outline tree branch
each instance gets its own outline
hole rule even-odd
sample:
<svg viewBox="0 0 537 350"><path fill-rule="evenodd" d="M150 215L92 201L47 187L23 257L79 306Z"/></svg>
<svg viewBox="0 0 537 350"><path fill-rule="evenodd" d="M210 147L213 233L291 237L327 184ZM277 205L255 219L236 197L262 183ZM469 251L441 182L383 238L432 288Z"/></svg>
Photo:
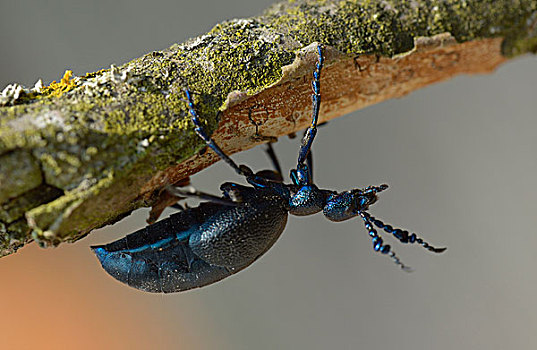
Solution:
<svg viewBox="0 0 537 350"><path fill-rule="evenodd" d="M34 238L45 245L77 240L96 228L117 221L138 207L162 203L161 189L166 185L175 183L219 160L211 151L199 153L204 147L191 128L183 91L186 86L195 92L197 109L216 141L229 154L250 148L269 139L295 132L308 126L311 110L311 76L316 58L315 42L325 44L326 67L323 72L321 122L387 99L402 96L421 87L461 74L488 73L511 57L537 50L537 0L503 1L320 1L277 3L259 17L220 23L207 34L163 51L155 51L124 65L73 78L68 74L58 83L29 90L15 84L6 88L0 100L0 155L0 254L7 255Z"/></svg>

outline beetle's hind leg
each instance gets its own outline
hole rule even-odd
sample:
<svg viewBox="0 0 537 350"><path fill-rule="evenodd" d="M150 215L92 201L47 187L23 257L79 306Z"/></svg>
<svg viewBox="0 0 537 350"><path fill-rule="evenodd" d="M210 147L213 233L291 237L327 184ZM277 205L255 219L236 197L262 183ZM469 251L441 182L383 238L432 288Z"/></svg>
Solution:
<svg viewBox="0 0 537 350"><path fill-rule="evenodd" d="M168 207L183 211L185 207L177 202L186 198L194 198L224 205L237 205L230 200L199 191L192 187L188 178L185 179L173 185L167 185L159 195L156 203L152 207L147 220L146 220L148 224L152 224L156 222L164 210Z"/></svg>
<svg viewBox="0 0 537 350"><path fill-rule="evenodd" d="M156 222L162 213L167 207L171 207L183 210L182 206L177 203L177 202L185 197L178 197L170 193L163 188L161 189L154 193L154 200L152 201L151 210L148 217L146 221L149 224ZM190 186L190 178L186 177L174 183L173 186L181 187Z"/></svg>
<svg viewBox="0 0 537 350"><path fill-rule="evenodd" d="M237 205L233 201L220 197L203 192L199 191L192 187L184 188L179 188L171 186L167 186L166 191L175 196L181 198L194 198L204 200L223 205L227 205L232 206Z"/></svg>

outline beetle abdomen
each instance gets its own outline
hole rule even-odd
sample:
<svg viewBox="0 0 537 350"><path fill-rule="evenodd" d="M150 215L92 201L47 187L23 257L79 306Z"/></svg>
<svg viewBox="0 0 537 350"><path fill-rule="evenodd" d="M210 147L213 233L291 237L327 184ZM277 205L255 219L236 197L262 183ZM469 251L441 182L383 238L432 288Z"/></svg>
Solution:
<svg viewBox="0 0 537 350"><path fill-rule="evenodd" d="M197 257L188 263L187 257L189 248L183 245L178 245L173 249L162 251L145 252L145 256L120 251L116 252L107 251L106 246L91 247L101 262L102 266L112 277L137 289L149 292L160 293L168 293L177 292L199 287L213 283L231 275L233 271L222 267L212 266ZM146 256L153 255L153 257Z"/></svg>
<svg viewBox="0 0 537 350"><path fill-rule="evenodd" d="M182 291L210 284L220 280L238 271L240 269L230 269L225 267L213 266L194 254L188 244L188 238L192 232L197 230L200 222L204 221L208 215L213 215L223 207L209 203L202 203L199 208L194 208L178 213L116 241L106 245L92 247L102 266L112 277L135 288L149 292L162 292L166 293Z"/></svg>

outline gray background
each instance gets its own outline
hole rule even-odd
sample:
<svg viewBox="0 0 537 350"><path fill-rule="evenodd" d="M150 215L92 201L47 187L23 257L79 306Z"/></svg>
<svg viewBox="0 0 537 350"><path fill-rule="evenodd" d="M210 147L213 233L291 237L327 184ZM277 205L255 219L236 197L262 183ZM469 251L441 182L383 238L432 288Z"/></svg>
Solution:
<svg viewBox="0 0 537 350"><path fill-rule="evenodd" d="M6 307L0 322L0 344L13 346L142 348L146 347L202 349L279 349L534 349L537 345L536 211L537 207L536 113L537 58L528 56L509 62L492 75L457 78L337 119L320 129L314 148L316 182L321 187L341 190L386 182L391 185L371 212L390 223L418 232L432 243L449 249L437 257L415 246L392 245L404 261L416 270L409 275L399 270L388 259L372 252L370 241L360 219L334 224L321 217L291 218L283 236L262 259L243 272L216 285L188 293L162 296L145 294L119 284L106 275L88 249L89 244L109 242L143 226L147 211L141 210L116 225L97 231L78 243L44 251L33 245L0 261L0 299ZM15 81L31 86L40 77L45 83L60 79L66 68L78 75L119 64L153 50L158 50L204 33L221 20L255 15L270 4L271 0L165 1L0 0L0 86ZM239 179L224 164L218 164L193 177L194 186L217 194L219 182ZM295 164L299 140L281 139L275 146L285 169ZM234 156L237 161L260 169L269 164L262 150L256 149Z"/></svg>

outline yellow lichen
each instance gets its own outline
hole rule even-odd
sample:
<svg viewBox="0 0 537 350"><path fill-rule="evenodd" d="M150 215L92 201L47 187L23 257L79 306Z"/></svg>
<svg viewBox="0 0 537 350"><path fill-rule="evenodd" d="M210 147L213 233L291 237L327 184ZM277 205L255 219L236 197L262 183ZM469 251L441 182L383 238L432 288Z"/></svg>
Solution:
<svg viewBox="0 0 537 350"><path fill-rule="evenodd" d="M73 72L70 70L66 70L60 82L53 81L49 86L43 88L43 94L52 95L50 96L60 97L63 93L67 92L75 87L75 82L70 78L73 76Z"/></svg>

